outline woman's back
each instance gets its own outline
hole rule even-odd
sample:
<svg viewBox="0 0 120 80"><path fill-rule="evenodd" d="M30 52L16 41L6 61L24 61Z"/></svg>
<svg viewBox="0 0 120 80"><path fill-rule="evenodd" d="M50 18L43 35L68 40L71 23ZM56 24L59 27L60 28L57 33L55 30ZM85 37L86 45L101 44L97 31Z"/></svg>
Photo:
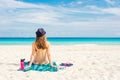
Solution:
<svg viewBox="0 0 120 80"><path fill-rule="evenodd" d="M34 59L34 63L37 64L44 64L48 63L47 54L47 49L42 49L40 48L39 50L36 43L34 41L33 46L34 44L34 49L36 54Z"/></svg>

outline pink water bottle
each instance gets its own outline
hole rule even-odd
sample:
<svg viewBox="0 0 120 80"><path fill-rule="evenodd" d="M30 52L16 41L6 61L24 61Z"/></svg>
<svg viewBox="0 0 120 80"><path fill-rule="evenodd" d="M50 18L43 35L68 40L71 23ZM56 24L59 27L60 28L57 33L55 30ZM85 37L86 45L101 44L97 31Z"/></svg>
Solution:
<svg viewBox="0 0 120 80"><path fill-rule="evenodd" d="M26 59L21 59L20 63L21 69L22 70L24 70L24 60Z"/></svg>

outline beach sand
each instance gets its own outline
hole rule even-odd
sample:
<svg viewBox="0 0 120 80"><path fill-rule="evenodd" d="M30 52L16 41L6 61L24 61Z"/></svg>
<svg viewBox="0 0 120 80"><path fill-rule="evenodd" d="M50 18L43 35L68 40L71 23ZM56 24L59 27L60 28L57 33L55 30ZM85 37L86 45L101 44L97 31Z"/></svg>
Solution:
<svg viewBox="0 0 120 80"><path fill-rule="evenodd" d="M63 70L59 70L58 72L46 72L30 71L26 72L18 71L16 70L19 69L19 63L21 58L25 58L27 62L29 60L31 53L31 46L29 45L1 45L0 48L0 80L119 80L120 78L120 45L101 45L88 44L84 45L53 45L51 46L51 50L52 60L57 62L58 65L63 62L70 62L74 65Z"/></svg>

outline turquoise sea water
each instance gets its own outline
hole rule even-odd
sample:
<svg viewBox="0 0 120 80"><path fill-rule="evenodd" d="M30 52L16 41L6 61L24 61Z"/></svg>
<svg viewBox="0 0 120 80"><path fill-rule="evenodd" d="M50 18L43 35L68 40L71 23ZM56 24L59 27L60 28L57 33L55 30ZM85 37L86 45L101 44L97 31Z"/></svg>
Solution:
<svg viewBox="0 0 120 80"><path fill-rule="evenodd" d="M46 39L52 43L50 44L57 45L71 45L76 44L74 45L83 44L100 44L105 45L103 44L112 45L120 45L120 38L69 38L71 37L67 38L63 38L62 36L62 38L58 37L60 38L50 37L52 38L48 38ZM35 38L0 38L0 45L31 45L34 40L35 42Z"/></svg>

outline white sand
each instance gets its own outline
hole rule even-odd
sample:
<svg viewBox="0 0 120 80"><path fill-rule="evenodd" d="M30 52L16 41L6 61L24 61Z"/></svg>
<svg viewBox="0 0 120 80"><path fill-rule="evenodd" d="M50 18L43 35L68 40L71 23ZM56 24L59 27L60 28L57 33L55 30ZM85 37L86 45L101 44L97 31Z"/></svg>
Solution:
<svg viewBox="0 0 120 80"><path fill-rule="evenodd" d="M61 45L57 46L51 46L51 52L53 60L57 62L57 64L60 64L62 62L70 62L74 64L73 66L65 69L66 70L61 70L57 72L45 72L31 71L25 72L17 71L18 67L19 69L19 64L20 58L26 58L28 61L31 53L31 46L26 46L20 45L22 46L0 46L0 80L119 80L120 78L120 45L73 45L65 46Z"/></svg>

